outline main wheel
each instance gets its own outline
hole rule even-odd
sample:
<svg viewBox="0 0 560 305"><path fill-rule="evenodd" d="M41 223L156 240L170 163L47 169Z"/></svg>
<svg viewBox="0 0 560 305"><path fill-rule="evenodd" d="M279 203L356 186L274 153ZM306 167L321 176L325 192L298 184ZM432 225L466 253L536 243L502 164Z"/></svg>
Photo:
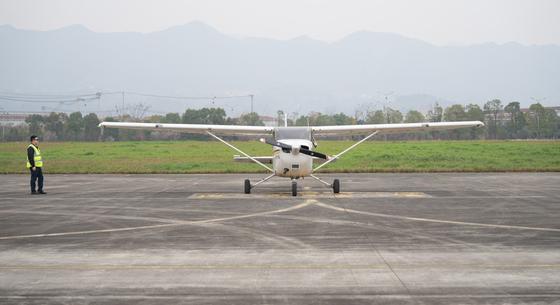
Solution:
<svg viewBox="0 0 560 305"><path fill-rule="evenodd" d="M340 191L340 183L339 179L334 179L333 184L333 192L335 193L339 193Z"/></svg>
<svg viewBox="0 0 560 305"><path fill-rule="evenodd" d="M244 184L244 193L246 194L250 194L251 190L251 186L250 181L249 179L245 179Z"/></svg>
<svg viewBox="0 0 560 305"><path fill-rule="evenodd" d="M297 183L296 181L292 181L292 196L297 196Z"/></svg>

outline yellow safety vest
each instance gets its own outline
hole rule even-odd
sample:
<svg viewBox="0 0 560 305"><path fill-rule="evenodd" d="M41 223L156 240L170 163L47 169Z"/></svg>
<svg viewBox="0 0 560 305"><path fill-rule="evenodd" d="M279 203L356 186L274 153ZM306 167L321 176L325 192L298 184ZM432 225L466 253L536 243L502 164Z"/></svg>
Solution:
<svg viewBox="0 0 560 305"><path fill-rule="evenodd" d="M29 147L32 147L34 150L34 157L35 167L42 167L43 165L40 149L32 144L30 144ZM31 168L31 165L28 159L27 161L27 168Z"/></svg>

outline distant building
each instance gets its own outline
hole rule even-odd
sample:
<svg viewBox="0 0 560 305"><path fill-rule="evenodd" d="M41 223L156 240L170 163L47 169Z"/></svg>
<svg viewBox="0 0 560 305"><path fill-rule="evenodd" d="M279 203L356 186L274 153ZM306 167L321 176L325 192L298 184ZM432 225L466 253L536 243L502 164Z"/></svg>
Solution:
<svg viewBox="0 0 560 305"><path fill-rule="evenodd" d="M559 117L560 117L560 106L554 106L550 107L543 107L546 109L550 109L554 110ZM531 112L529 108L521 108L520 111L524 113L529 113Z"/></svg>
<svg viewBox="0 0 560 305"><path fill-rule="evenodd" d="M497 120L501 122L507 122L511 120L510 113L507 112L503 110L501 110L498 114ZM529 108L520 108L520 110L523 114L528 115L532 118L533 114ZM560 118L560 106L554 106L550 107L543 107L546 109L553 109ZM485 114L486 119L488 119L492 118L492 114Z"/></svg>
<svg viewBox="0 0 560 305"><path fill-rule="evenodd" d="M24 125L26 124L25 120L28 116L34 114L32 113L16 113L0 112L0 126L19 126Z"/></svg>

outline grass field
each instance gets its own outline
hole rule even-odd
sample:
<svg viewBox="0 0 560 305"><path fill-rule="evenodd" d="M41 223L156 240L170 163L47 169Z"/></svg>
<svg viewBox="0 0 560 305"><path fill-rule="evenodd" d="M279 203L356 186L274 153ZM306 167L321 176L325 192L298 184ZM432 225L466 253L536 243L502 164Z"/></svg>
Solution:
<svg viewBox="0 0 560 305"><path fill-rule="evenodd" d="M560 171L560 141L410 141L408 142L367 142L345 155L339 160L325 167L321 172L477 172L500 171ZM264 172L258 165L232 162L232 154L238 154L219 142L191 141L155 142L49 142L41 143L46 173L221 173ZM25 164L27 143L0 143L0 173L28 173ZM264 156L272 154L270 146L255 141L233 143L253 156ZM353 143L346 141L321 141L317 150L331 155L341 151Z"/></svg>

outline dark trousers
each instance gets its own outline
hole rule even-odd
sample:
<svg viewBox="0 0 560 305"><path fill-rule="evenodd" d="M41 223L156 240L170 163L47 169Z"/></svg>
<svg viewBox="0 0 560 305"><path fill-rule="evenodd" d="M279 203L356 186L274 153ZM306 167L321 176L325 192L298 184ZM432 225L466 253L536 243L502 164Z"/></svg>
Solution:
<svg viewBox="0 0 560 305"><path fill-rule="evenodd" d="M34 192L36 191L36 181L38 181L38 191L43 191L43 178L44 180L41 167L36 167L36 169L34 172L30 167L31 176L30 183L31 191Z"/></svg>

